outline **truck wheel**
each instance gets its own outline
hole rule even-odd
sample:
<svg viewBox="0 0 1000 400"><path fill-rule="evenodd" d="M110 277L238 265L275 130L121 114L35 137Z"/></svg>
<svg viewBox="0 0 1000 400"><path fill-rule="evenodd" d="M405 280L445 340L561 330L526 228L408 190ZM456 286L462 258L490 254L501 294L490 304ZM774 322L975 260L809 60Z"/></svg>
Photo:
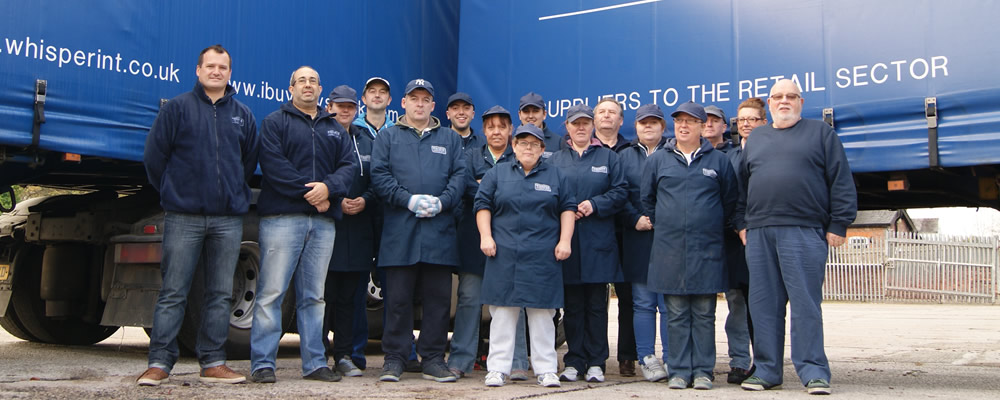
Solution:
<svg viewBox="0 0 1000 400"><path fill-rule="evenodd" d="M557 309L554 317L553 318L556 327L556 331L555 346L557 349L563 345L566 341L566 337L564 325L564 311L561 309Z"/></svg>
<svg viewBox="0 0 1000 400"><path fill-rule="evenodd" d="M29 334L20 321L16 316L13 306L8 305L8 307L4 316L0 318L0 326L10 334L13 336L26 341L38 342L39 340L35 337Z"/></svg>
<svg viewBox="0 0 1000 400"><path fill-rule="evenodd" d="M60 319L45 317L45 302L41 299L39 294L41 278L41 271L43 248L35 246L25 246L19 251L14 260L15 278L14 291L11 301L14 314L23 326L25 332L36 341L45 343L75 345L87 345L99 342L109 337L120 328L104 326L84 321L78 317L58 318Z"/></svg>
<svg viewBox="0 0 1000 400"><path fill-rule="evenodd" d="M367 290L366 303L367 318L369 335L369 339L376 340L380 340L383 334L383 310L384 306L381 286L381 282L377 278L377 272L371 272Z"/></svg>
<svg viewBox="0 0 1000 400"><path fill-rule="evenodd" d="M232 299L229 315L229 329L227 341L225 346L228 359L250 359L250 332L256 299L257 281L259 276L261 256L259 246L256 242L244 241L241 245L240 253L234 275ZM189 294L187 308L182 326L177 338L180 345L186 350L195 355L198 330L202 316L204 283L200 274L196 274ZM290 287L282 305L282 331L286 332L293 326L295 305L294 288Z"/></svg>

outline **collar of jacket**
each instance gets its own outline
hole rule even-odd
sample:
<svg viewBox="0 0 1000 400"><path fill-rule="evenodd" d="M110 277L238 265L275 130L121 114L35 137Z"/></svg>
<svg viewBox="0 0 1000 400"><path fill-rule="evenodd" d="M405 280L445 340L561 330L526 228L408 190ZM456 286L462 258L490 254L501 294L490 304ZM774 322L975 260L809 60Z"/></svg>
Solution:
<svg viewBox="0 0 1000 400"><path fill-rule="evenodd" d="M223 96L215 103L209 98L205 92L203 85L198 81L196 81L194 86L193 91L198 98L204 102L211 105L216 104L220 104L225 102L235 95L235 88L227 83Z"/></svg>
<svg viewBox="0 0 1000 400"><path fill-rule="evenodd" d="M646 151L648 154L648 149L646 149L644 145L641 144L637 137L630 142L630 146L639 150ZM667 138L661 135L659 143L654 148L658 150L664 148L667 141Z"/></svg>
<svg viewBox="0 0 1000 400"><path fill-rule="evenodd" d="M534 174L546 168L548 168L547 164L543 162L544 159L540 156L535 166L526 176L526 177ZM513 161L509 163L513 169L523 172L524 169L520 161L514 155Z"/></svg>
<svg viewBox="0 0 1000 400"><path fill-rule="evenodd" d="M430 121L428 125L424 131L430 131L441 127L440 120L436 117L430 115ZM416 131L418 129L407 123L405 115L399 117L399 119L396 124L411 130Z"/></svg>
<svg viewBox="0 0 1000 400"><path fill-rule="evenodd" d="M512 149L513 145L509 141L504 151L501 155L494 163L498 163L503 160L514 155ZM484 157L491 157L488 159L492 160L492 153L489 147L489 143L482 145L481 154Z"/></svg>
<svg viewBox="0 0 1000 400"><path fill-rule="evenodd" d="M293 105L292 100L283 104L280 108L283 112L289 113L300 117L307 121L311 121L314 119L297 108ZM315 120L320 120L324 118L330 118L334 116L334 114L331 114L321 107L317 106L317 112ZM342 127L338 121L337 126Z"/></svg>
<svg viewBox="0 0 1000 400"><path fill-rule="evenodd" d="M714 150L714 148L709 141L703 138L700 138L700 146L692 158L693 159L699 157L704 154L710 151ZM663 148L673 153L678 152L679 150L676 145L676 138L675 137L666 139L665 143L662 144Z"/></svg>

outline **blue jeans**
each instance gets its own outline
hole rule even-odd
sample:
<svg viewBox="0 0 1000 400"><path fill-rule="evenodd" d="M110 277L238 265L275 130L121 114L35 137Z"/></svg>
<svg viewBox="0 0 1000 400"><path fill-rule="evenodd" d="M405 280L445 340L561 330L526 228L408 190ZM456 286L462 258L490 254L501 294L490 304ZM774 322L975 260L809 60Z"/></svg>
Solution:
<svg viewBox="0 0 1000 400"><path fill-rule="evenodd" d="M633 321L638 359L640 364L644 364L642 360L646 355L655 355L656 325L657 312L660 312L660 338L663 349L662 358L666 365L668 350L668 320L663 295L650 291L647 285L640 283L632 283L632 294L634 314Z"/></svg>
<svg viewBox="0 0 1000 400"><path fill-rule="evenodd" d="M467 373L472 371L478 351L479 337L482 314L481 292L483 276L472 273L459 273L458 296L454 325L454 331L451 342L451 349L448 359L448 366ZM512 370L527 370L530 366L527 354L525 328L525 313L522 308L519 314L515 336L515 343Z"/></svg>
<svg viewBox="0 0 1000 400"><path fill-rule="evenodd" d="M790 307L792 317L790 332L792 362L803 385L813 379L831 379L829 364L825 354L821 302L828 247L823 229L794 226L769 226L747 230L747 260L750 273L750 286L749 301L754 333L754 363L756 367L755 375L772 384L781 384L783 380L783 368L786 304Z"/></svg>
<svg viewBox="0 0 1000 400"><path fill-rule="evenodd" d="M266 368L274 369L277 350L282 333L281 306L290 282L294 281L296 301L296 318L300 341L300 354L302 361L302 374L307 375L327 365L322 337L325 306L324 297L324 287L335 238L335 224L333 219L316 215L291 214L263 217L260 221L259 233L262 258L251 332L251 372Z"/></svg>
<svg viewBox="0 0 1000 400"><path fill-rule="evenodd" d="M748 322L748 313L747 308L746 295L744 291L740 289L730 289L725 295L729 311L725 323L725 331L727 336L728 348L728 354L731 359L729 364L731 368L738 368L749 370L751 362L750 349L750 334Z"/></svg>
<svg viewBox="0 0 1000 400"><path fill-rule="evenodd" d="M184 318L189 290L195 273L201 273L204 281L204 292L202 312L196 347L196 351L201 368L209 368L224 364L226 359L224 346L228 335L233 276L238 259L243 227L243 216L210 216L167 212L164 216L161 271L162 284L155 309L149 347L148 366L159 368L169 373L179 356L176 338Z"/></svg>
<svg viewBox="0 0 1000 400"><path fill-rule="evenodd" d="M668 317L668 338L669 342L668 357L668 372L670 378L680 377L691 383L695 377L705 376L712 380L716 358L715 347L715 314L717 301L715 293L706 295L666 295L665 299Z"/></svg>
<svg viewBox="0 0 1000 400"><path fill-rule="evenodd" d="M361 274L355 293L352 341L352 350L351 357L356 366L362 369L366 369L366 364L365 351L368 341L367 298L367 291L369 282L371 278L370 272L365 272Z"/></svg>

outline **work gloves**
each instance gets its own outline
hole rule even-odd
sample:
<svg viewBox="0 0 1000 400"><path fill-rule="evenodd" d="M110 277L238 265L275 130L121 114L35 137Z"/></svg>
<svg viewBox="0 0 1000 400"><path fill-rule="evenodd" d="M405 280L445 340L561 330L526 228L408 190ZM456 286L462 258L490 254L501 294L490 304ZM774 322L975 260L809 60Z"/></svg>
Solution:
<svg viewBox="0 0 1000 400"><path fill-rule="evenodd" d="M441 201L438 197L427 195L417 194L410 197L407 207L410 211L414 213L417 218L428 218L433 217L440 213L442 209Z"/></svg>

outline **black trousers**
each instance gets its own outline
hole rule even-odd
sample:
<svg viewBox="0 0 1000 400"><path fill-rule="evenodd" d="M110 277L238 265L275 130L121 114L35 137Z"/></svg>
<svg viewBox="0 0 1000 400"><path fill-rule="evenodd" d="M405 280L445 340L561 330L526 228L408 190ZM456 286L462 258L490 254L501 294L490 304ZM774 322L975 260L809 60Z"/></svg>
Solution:
<svg viewBox="0 0 1000 400"><path fill-rule="evenodd" d="M617 361L623 361L628 360L637 361L638 357L634 331L633 320L634 310L632 296L632 283L614 283L615 292L618 299L618 331L617 354Z"/></svg>
<svg viewBox="0 0 1000 400"><path fill-rule="evenodd" d="M323 340L327 355L333 357L334 362L352 354L353 323L355 296L358 283L362 272L350 272L328 271L325 285L324 294L326 304L323 327ZM326 333L332 330L334 334L332 347Z"/></svg>
<svg viewBox="0 0 1000 400"><path fill-rule="evenodd" d="M603 283L586 283L588 284L564 285L564 325L568 350L564 358L565 367L574 367L581 373L585 373L588 367L599 366L604 371L606 361L609 355L608 334L608 285Z"/></svg>
<svg viewBox="0 0 1000 400"><path fill-rule="evenodd" d="M382 341L386 361L393 360L403 363L407 360L413 347L414 307L414 295L419 293L421 299L422 309L421 331L417 343L417 351L423 361L443 360L446 348L449 327L452 271L453 267L422 263L410 266L385 267L386 289L383 293L386 317Z"/></svg>

